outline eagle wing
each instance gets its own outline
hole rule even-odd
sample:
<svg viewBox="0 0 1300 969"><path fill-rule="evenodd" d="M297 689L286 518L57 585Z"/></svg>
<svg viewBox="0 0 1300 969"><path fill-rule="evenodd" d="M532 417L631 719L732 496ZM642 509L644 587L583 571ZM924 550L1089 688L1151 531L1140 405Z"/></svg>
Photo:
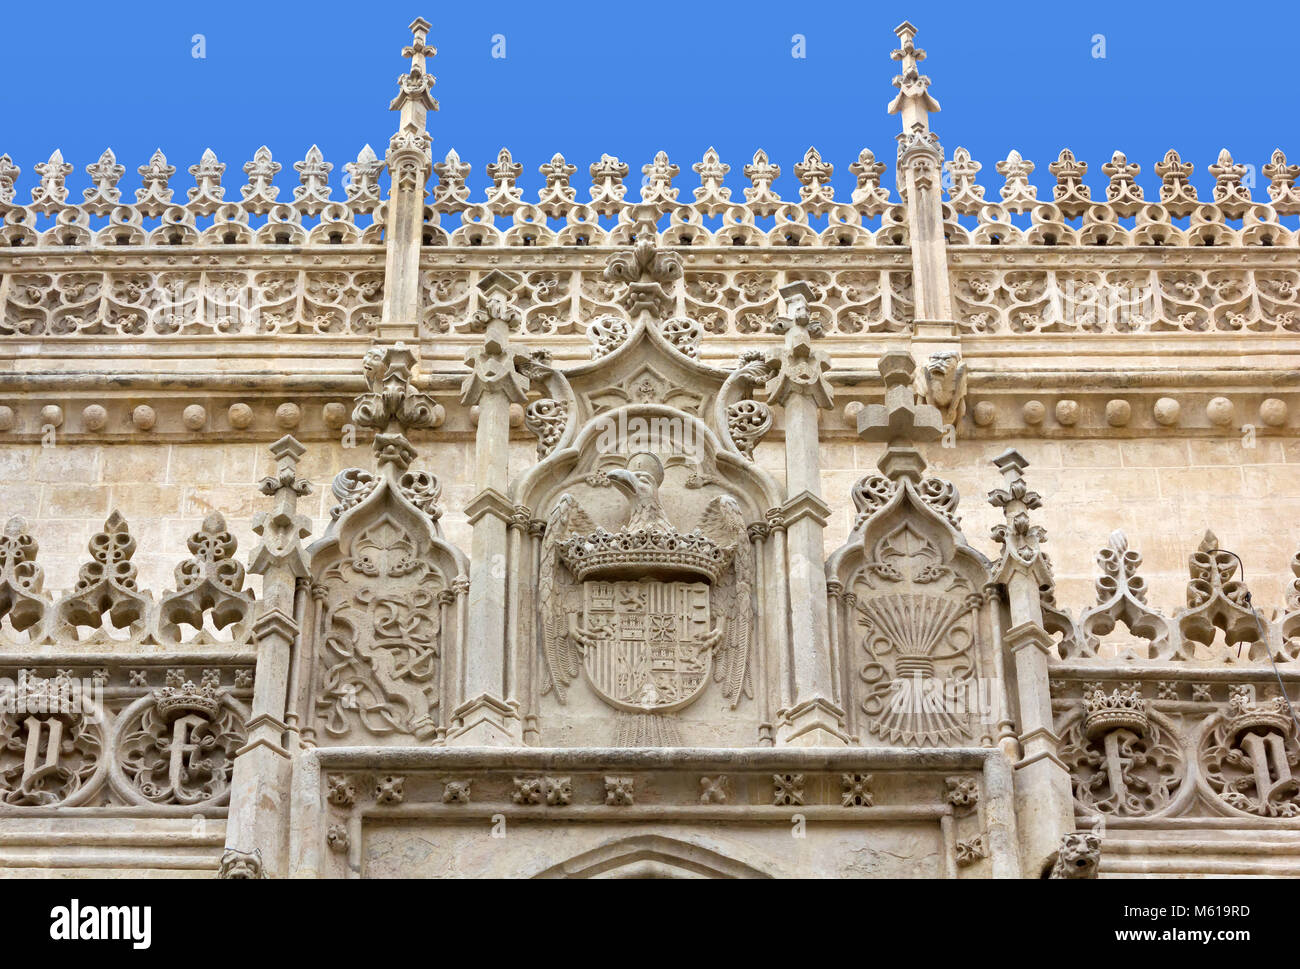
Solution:
<svg viewBox="0 0 1300 969"><path fill-rule="evenodd" d="M572 534L593 532L597 526L572 495L566 493L560 497L548 518L541 548L541 560L538 581L538 599L541 611L543 646L549 677L544 693L554 689L558 700L565 702L567 685L580 673L580 653L568 633L568 617L571 607L570 599L573 586L562 578L558 550L561 543Z"/></svg>
<svg viewBox="0 0 1300 969"><path fill-rule="evenodd" d="M754 591L754 553L739 504L730 496L724 495L713 498L702 515L697 529L732 553L732 565L714 589L717 610L725 624L724 635L715 655L714 680L722 685L723 692L732 710L738 705L742 696L753 698L748 665L753 621Z"/></svg>

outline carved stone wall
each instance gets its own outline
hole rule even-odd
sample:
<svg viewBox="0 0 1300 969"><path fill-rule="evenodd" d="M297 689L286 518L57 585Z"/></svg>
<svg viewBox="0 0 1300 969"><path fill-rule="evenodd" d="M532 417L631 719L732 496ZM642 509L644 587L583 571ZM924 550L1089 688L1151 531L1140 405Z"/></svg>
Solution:
<svg viewBox="0 0 1300 969"><path fill-rule="evenodd" d="M191 874L236 877L518 874L541 877L951 876L1300 873L1297 688L1300 677L1300 304L1299 171L1277 151L1254 190L1226 151L1207 170L1215 182L1197 198L1191 166L1171 151L1147 177L1119 153L1093 172L1067 150L1040 171L1014 151L996 165L997 193L964 148L944 152L911 24L897 28L899 146L894 173L868 149L846 166L857 184L845 195L815 148L789 167L799 186L779 197L780 162L759 151L743 166L706 153L689 188L665 152L640 169L608 155L585 168L554 155L535 199L518 186L523 164L503 148L478 195L457 152L432 149L429 24L415 21L388 151L361 150L337 199L319 150L286 167L260 148L237 187L210 151L182 179L161 151L142 166L134 200L117 186L126 168L108 151L79 178L59 153L27 172L0 155L0 646L0 872Z"/></svg>

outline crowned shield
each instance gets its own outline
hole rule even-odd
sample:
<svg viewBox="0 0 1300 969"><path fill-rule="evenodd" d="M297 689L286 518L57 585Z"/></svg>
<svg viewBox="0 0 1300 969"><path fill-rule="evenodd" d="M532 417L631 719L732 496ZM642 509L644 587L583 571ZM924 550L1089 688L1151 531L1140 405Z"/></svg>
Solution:
<svg viewBox="0 0 1300 969"><path fill-rule="evenodd" d="M633 581L588 581L583 584L583 616L584 670L589 683L609 704L627 711L668 713L686 706L702 692L710 679L715 641L710 616L710 586L705 582Z"/></svg>

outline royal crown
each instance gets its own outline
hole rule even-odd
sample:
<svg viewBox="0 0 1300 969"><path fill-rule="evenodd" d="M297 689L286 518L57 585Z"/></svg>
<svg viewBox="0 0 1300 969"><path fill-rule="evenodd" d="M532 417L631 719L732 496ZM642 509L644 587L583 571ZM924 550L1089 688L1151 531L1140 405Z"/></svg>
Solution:
<svg viewBox="0 0 1300 969"><path fill-rule="evenodd" d="M687 576L703 578L715 585L731 561L730 553L697 530L685 535L672 528L624 530L612 533L599 528L590 534L573 536L559 545L559 556L577 580L625 578L654 578L669 579Z"/></svg>
<svg viewBox="0 0 1300 969"><path fill-rule="evenodd" d="M13 709L20 713L35 713L57 717L64 720L88 709L86 696L80 686L64 674L52 678L38 677L27 674L20 674L16 691L10 686L8 694L3 698L6 705L12 701L14 705Z"/></svg>
<svg viewBox="0 0 1300 969"><path fill-rule="evenodd" d="M180 688L164 687L154 691L155 709L166 722L191 713L197 713L208 719L214 718L220 707L220 699L215 688L208 686L197 687L192 681L186 681Z"/></svg>
<svg viewBox="0 0 1300 969"><path fill-rule="evenodd" d="M1229 700L1229 713L1226 724L1229 743L1234 745L1245 734L1254 733L1261 734L1278 733L1284 736L1290 731L1292 724L1284 697L1278 697L1256 702L1246 694L1234 693Z"/></svg>
<svg viewBox="0 0 1300 969"><path fill-rule="evenodd" d="M1090 738L1102 735L1117 729L1127 729L1139 735L1145 734L1149 723L1140 689L1117 689L1108 695L1099 688L1084 695L1085 716L1084 725L1085 734Z"/></svg>

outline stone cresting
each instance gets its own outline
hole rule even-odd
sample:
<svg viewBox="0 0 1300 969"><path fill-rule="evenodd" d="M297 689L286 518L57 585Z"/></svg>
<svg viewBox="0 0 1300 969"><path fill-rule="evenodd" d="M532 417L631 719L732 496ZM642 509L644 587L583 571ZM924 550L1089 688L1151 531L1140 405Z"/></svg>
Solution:
<svg viewBox="0 0 1300 969"><path fill-rule="evenodd" d="M1149 171L1120 152L1094 168L1068 150L1041 168L1014 151L990 167L942 143L914 26L896 28L896 171L868 148L849 164L850 194L815 147L783 172L762 149L742 167L708 149L687 192L666 152L640 169L605 154L586 171L555 154L534 193L508 148L487 165L487 193L475 196L456 150L434 152L431 24L415 20L384 152L363 146L336 198L329 163L314 145L290 167L260 147L235 181L211 149L186 171L157 150L130 189L111 149L85 168L87 188L58 151L27 173L0 155L0 414L0 697L0 872L342 878L426 875L1029 878L1300 873L1300 696L1300 496L1300 375L1300 171L1279 149L1261 167L1263 187L1225 150L1198 194L1193 164L1171 151ZM807 821L807 850L787 851L793 811ZM508 839L466 834L505 819Z"/></svg>

